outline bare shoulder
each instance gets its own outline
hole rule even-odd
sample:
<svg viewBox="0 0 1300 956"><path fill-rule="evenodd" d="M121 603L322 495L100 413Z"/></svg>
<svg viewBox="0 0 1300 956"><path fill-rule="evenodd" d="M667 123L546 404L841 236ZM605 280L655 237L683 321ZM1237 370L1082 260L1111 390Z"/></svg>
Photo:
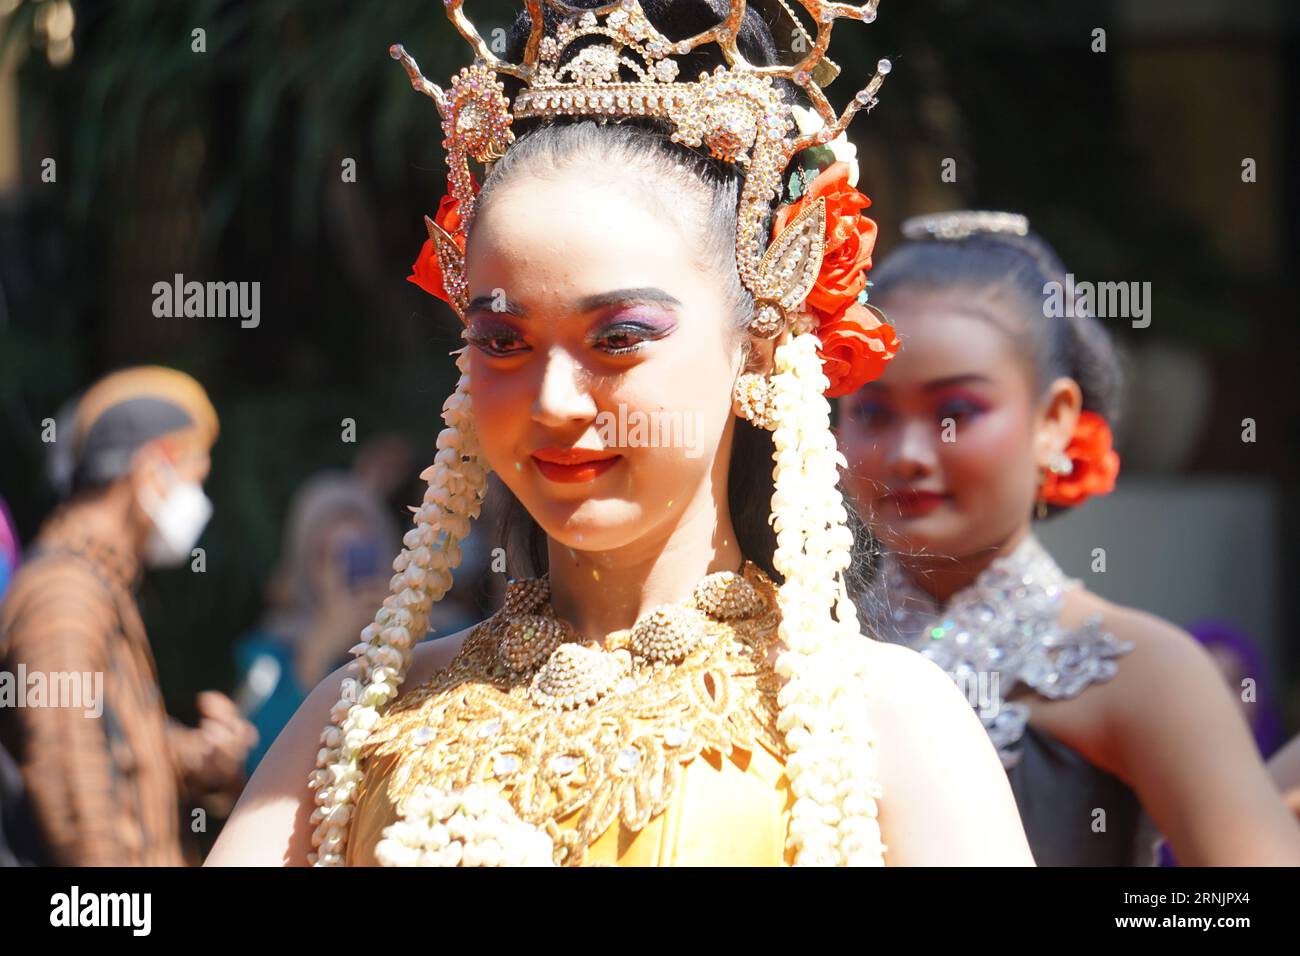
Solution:
<svg viewBox="0 0 1300 956"><path fill-rule="evenodd" d="M1074 608L1100 615L1105 629L1132 649L1116 659L1116 675L1089 688L1079 699L1094 708L1099 762L1124 779L1130 779L1141 755L1128 754L1141 741L1162 741L1187 732L1191 726L1234 724L1240 720L1232 691L1208 652L1186 631L1154 615L1115 604L1090 593L1077 595Z"/></svg>
<svg viewBox="0 0 1300 956"><path fill-rule="evenodd" d="M1095 685L1079 698L1098 701L1103 722L1098 763L1130 785L1185 865L1294 865L1300 858L1300 836L1258 754L1240 701L1207 651L1185 631L1150 614L1114 605L1090 594L1082 602L1101 612L1106 630L1132 645L1132 651L1117 659L1118 668L1112 679Z"/></svg>
<svg viewBox="0 0 1300 956"><path fill-rule="evenodd" d="M867 638L870 663L869 678L875 708L880 710L884 716L904 717L927 712L934 705L946 707L959 706L969 708L954 682L945 671L928 658L911 648Z"/></svg>
<svg viewBox="0 0 1300 956"><path fill-rule="evenodd" d="M1131 646L1131 650L1116 659L1118 667L1114 678L1097 686L1098 690L1106 688L1099 696L1127 697L1160 687L1176 687L1184 682L1200 687L1221 683L1222 679L1208 652L1186 631L1150 613L1116 604L1090 592L1080 591L1071 597L1068 611L1084 617L1099 616L1105 630L1121 642Z"/></svg>
<svg viewBox="0 0 1300 956"><path fill-rule="evenodd" d="M1200 652L1200 646L1187 632L1160 617L1138 609L1122 606L1084 589L1078 589L1067 597L1067 613L1078 618L1100 616L1104 629L1121 640L1134 643L1136 650L1146 649L1184 654Z"/></svg>
<svg viewBox="0 0 1300 956"><path fill-rule="evenodd" d="M1032 859L1007 778L995 750L976 713L949 675L933 662L910 648L868 639L871 666L868 687L879 777L883 792L880 810L881 830L890 849L887 858L893 865L1032 865Z"/></svg>
<svg viewBox="0 0 1300 956"><path fill-rule="evenodd" d="M315 766L321 734L330 719L330 712L340 698L343 680L351 675L351 664L333 671L311 691L257 767L207 860L205 865L304 865L311 846L312 827L308 821L315 804L306 782ZM476 626L417 646L412 650L412 664L398 693L418 686L450 664Z"/></svg>
<svg viewBox="0 0 1300 956"><path fill-rule="evenodd" d="M869 651L871 662L868 691L872 728L883 776L907 777L915 774L919 766L968 766L972 754L993 759L981 761L987 767L998 766L993 748L975 712L950 676L930 659L907 647L870 640Z"/></svg>
<svg viewBox="0 0 1300 956"><path fill-rule="evenodd" d="M927 657L908 647L869 639L870 668L868 682L872 717L877 736L886 752L897 750L902 754L919 747L942 756L952 747L971 741L992 752L992 746L970 702L947 673ZM935 735L935 728L942 728L944 733Z"/></svg>

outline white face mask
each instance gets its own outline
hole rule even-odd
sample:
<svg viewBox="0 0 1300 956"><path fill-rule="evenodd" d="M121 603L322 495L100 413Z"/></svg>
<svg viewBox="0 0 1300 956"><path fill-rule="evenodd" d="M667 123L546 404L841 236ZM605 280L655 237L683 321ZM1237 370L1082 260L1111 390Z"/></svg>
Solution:
<svg viewBox="0 0 1300 956"><path fill-rule="evenodd" d="M178 567L186 562L212 514L213 506L198 483L176 479L174 473L168 490L162 498L146 488L140 496L140 505L154 525L146 546L146 561L152 567Z"/></svg>

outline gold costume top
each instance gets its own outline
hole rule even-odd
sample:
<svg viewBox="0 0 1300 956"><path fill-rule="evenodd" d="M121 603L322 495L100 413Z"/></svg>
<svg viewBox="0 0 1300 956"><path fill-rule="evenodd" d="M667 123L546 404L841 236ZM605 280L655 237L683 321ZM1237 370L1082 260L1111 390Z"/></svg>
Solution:
<svg viewBox="0 0 1300 956"><path fill-rule="evenodd" d="M550 609L547 579L512 580L502 609L472 630L452 664L424 684L397 697L373 730L360 756L361 780L348 840L347 865L375 865L374 851L384 828L398 820L399 801L426 784L451 790L479 782L504 796L521 819L544 829L554 841L554 861L563 865L781 865L794 859L785 844L793 799L784 770L786 749L776 725L780 679L772 668L779 618L775 584L748 560L739 574L723 571L704 577L686 602L654 608L630 629L611 633L602 647L579 636Z"/></svg>

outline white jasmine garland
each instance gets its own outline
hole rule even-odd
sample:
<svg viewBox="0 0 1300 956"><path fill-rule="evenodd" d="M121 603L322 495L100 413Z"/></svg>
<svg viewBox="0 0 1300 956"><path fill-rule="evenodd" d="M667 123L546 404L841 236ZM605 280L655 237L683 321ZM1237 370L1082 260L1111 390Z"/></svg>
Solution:
<svg viewBox="0 0 1300 956"><path fill-rule="evenodd" d="M361 777L357 756L379 718L379 709L395 696L410 667L411 649L427 629L430 608L452 587L452 570L460 563L460 542L468 535L470 519L478 516L486 492L487 468L483 463L471 416L468 348L457 354L457 366L461 374L456 389L443 405L445 427L438 437L434 464L421 475L430 483L412 529L403 538L404 549L394 561L389 593L373 622L362 630L360 643L353 647L356 678L348 677L341 682L340 699L330 710L330 725L323 730L316 768L309 780L317 807L309 819L314 825L312 863L319 866L343 865L352 803Z"/></svg>
<svg viewBox="0 0 1300 956"><path fill-rule="evenodd" d="M478 785L471 785L461 790L449 791L426 785L401 801L398 807L399 821L385 828L375 848L375 858L383 866L553 866L553 841L545 831L520 819L506 799Z"/></svg>
<svg viewBox="0 0 1300 956"><path fill-rule="evenodd" d="M828 384L817 353L820 342L812 332L794 335L776 348L772 382L775 458L772 524L778 533L773 565L785 580L777 594L782 617L779 634L787 650L777 659L777 671L788 680L779 697L778 727L785 733L790 755L786 767L795 799L788 839L798 865L882 865L884 850L875 813L880 790L871 753L872 739L865 689L866 647L841 575L851 559L851 536L845 524L847 514L836 485L843 461L829 426L829 406L823 393Z"/></svg>

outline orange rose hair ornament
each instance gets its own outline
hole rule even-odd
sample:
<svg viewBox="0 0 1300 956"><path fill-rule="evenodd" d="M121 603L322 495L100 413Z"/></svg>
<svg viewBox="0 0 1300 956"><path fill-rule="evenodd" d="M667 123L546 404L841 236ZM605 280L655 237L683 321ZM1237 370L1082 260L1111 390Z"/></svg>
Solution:
<svg viewBox="0 0 1300 956"><path fill-rule="evenodd" d="M441 200L434 220L424 217L429 236L412 266L412 273L407 279L428 293L452 305L452 301L443 280L444 264L440 259L434 239L435 225L453 238L463 255L466 240L463 229L459 202L450 191ZM479 185L471 172L470 179L472 190L477 194Z"/></svg>
<svg viewBox="0 0 1300 956"><path fill-rule="evenodd" d="M1074 432L1064 452L1054 456L1039 492L1039 509L1041 518L1047 505L1067 507L1076 506L1091 496L1107 494L1114 489L1120 465L1119 455L1112 448L1112 433L1105 419L1095 412L1085 410L1080 413Z"/></svg>
<svg viewBox="0 0 1300 956"><path fill-rule="evenodd" d="M830 148L813 148L806 152L814 163L820 155L831 154L833 161L820 170L809 184L802 169L791 178L791 191L806 183L795 202L779 207L773 221L774 238L811 205L819 202L825 206L825 230L823 256L817 277L804 303L804 309L821 344L818 350L829 385L825 394L829 399L849 394L879 377L900 346L896 334L879 310L867 304L867 272L871 267L877 229L874 221L861 213L872 201L854 188L855 175L849 163L835 158Z"/></svg>

